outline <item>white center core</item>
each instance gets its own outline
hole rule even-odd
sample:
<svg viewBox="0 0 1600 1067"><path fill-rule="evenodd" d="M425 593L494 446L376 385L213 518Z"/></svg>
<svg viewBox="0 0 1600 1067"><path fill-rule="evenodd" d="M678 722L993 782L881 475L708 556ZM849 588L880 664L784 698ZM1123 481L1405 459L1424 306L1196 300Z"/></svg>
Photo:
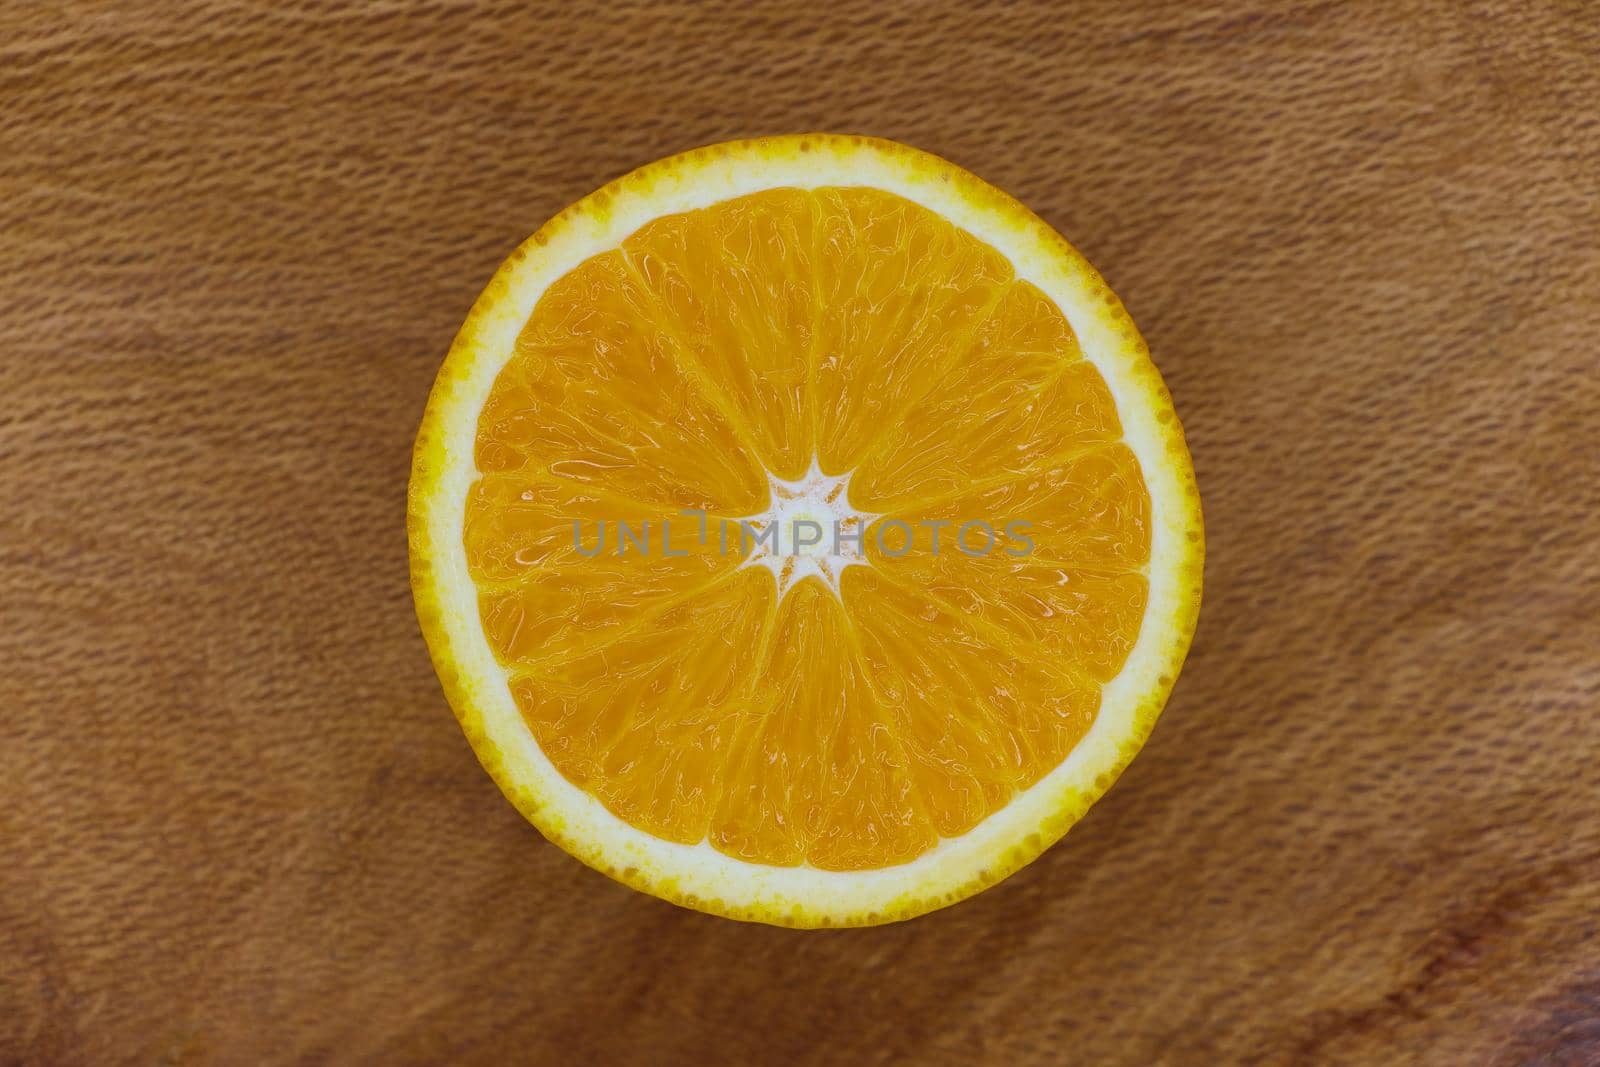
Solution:
<svg viewBox="0 0 1600 1067"><path fill-rule="evenodd" d="M822 473L815 459L809 471L796 481L785 481L769 474L769 500L767 510L742 519L749 532L742 539L752 547L751 555L742 566L764 566L774 574L780 598L792 585L809 576L817 576L838 596L840 576L846 566L867 564L863 550L866 529L878 515L853 508L849 500L849 473L833 477Z"/></svg>

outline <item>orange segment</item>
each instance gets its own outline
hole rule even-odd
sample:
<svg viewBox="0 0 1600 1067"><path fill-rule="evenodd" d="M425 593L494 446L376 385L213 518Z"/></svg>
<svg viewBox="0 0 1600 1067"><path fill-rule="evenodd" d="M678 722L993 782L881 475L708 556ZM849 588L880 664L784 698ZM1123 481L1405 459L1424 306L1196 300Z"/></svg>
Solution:
<svg viewBox="0 0 1600 1067"><path fill-rule="evenodd" d="M704 838L724 786L728 746L744 721L754 715L755 696L746 682L759 648L771 591L756 572L745 572L707 588L699 598L644 617L636 628L570 659L515 673L511 690L545 753L571 781L589 790L620 818L666 840L693 842Z"/></svg>
<svg viewBox="0 0 1600 1067"><path fill-rule="evenodd" d="M518 474L486 474L469 493L464 539L470 568L477 587L485 632L497 656L507 664L528 664L588 644L637 619L641 612L695 593L738 566L738 557L718 555L699 545L700 525L692 516L591 491L580 483Z"/></svg>
<svg viewBox="0 0 1600 1067"><path fill-rule="evenodd" d="M478 468L486 473L522 471L571 479L609 492L657 504L743 514L763 503L766 483L759 461L749 452L728 415L718 408L695 378L685 351L661 325L657 304L617 251L590 259L555 282L541 298L479 418Z"/></svg>
<svg viewBox="0 0 1600 1067"><path fill-rule="evenodd" d="M624 243L624 252L659 300L662 326L684 340L707 380L727 394L735 418L752 433L765 467L783 479L799 478L808 465L815 447L806 396L814 330L819 313L811 261L815 237L815 199L797 190L775 190L690 213L669 216L644 227Z"/></svg>
<svg viewBox="0 0 1600 1067"><path fill-rule="evenodd" d="M819 191L820 239L816 265L823 311L817 341L816 395L819 457L823 471L840 474L855 467L868 444L920 393L938 386L949 367L972 347L974 332L1004 294L1012 275L1011 267L997 252L930 212L900 198L870 190L840 189Z"/></svg>
<svg viewBox="0 0 1600 1067"><path fill-rule="evenodd" d="M731 752L726 790L711 836L713 844L743 859L770 864L808 863L826 869L864 869L907 860L931 847L937 839L926 818L916 809L903 753L851 649L852 639L842 608L832 593L814 580L798 584L782 602L768 660L754 688L772 702Z"/></svg>
<svg viewBox="0 0 1600 1067"><path fill-rule="evenodd" d="M842 588L870 672L892 713L893 730L908 757L913 792L941 836L953 837L966 832L1060 762L1093 723L1100 687L1090 678L1051 665L1026 646L986 634L930 596L894 584L874 571L856 567L845 574Z"/></svg>
<svg viewBox="0 0 1600 1067"><path fill-rule="evenodd" d="M1117 676L1141 628L1148 590L1144 569L1152 548L1148 496L1134 456L1123 444L1095 446L1025 474L974 481L970 490L893 513L917 534L910 551L902 553L892 535L882 548L875 525L868 538L869 559L889 577L928 592L964 615L996 628L1025 646L1057 657L1103 682ZM945 551L931 550L936 528Z"/></svg>
<svg viewBox="0 0 1600 1067"><path fill-rule="evenodd" d="M1024 470L1036 469L1074 447L1117 440L1122 434L1114 403L1098 370L1080 357L1078 344L1063 314L1029 283L1016 282L980 326L969 353L879 436L852 479L852 493L864 508L885 513L916 499L947 495Z"/></svg>

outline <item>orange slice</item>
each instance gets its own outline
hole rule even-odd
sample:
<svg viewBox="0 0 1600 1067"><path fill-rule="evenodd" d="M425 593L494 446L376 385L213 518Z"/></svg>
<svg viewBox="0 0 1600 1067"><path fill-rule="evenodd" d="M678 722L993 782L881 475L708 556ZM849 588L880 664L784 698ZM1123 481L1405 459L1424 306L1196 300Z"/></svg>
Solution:
<svg viewBox="0 0 1600 1067"><path fill-rule="evenodd" d="M961 899L1018 869L1060 836L1109 786L1149 733L1185 657L1199 605L1203 526L1189 458L1169 397L1121 303L1066 241L1008 197L945 161L890 142L818 134L739 142L647 165L570 207L514 253L481 295L440 372L416 444L407 518L418 616L448 697L480 759L509 798L549 839L615 879L679 903L731 917L800 926L865 924L904 918Z"/></svg>

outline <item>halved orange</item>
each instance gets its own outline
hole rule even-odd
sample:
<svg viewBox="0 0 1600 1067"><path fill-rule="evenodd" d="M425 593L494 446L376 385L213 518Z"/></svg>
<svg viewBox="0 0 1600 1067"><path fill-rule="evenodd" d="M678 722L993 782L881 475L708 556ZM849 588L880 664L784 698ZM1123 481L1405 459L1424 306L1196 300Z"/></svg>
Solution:
<svg viewBox="0 0 1600 1067"><path fill-rule="evenodd" d="M1182 664L1198 613L1203 534L1191 464L1169 396L1123 306L1072 247L1015 201L942 159L882 140L815 134L723 144L647 165L566 209L509 258L478 300L439 373L416 444L407 518L417 614L448 697L481 761L512 802L552 841L609 876L672 901L731 917L798 926L867 924L909 917L978 892L1039 855L1105 791L1147 737Z"/></svg>

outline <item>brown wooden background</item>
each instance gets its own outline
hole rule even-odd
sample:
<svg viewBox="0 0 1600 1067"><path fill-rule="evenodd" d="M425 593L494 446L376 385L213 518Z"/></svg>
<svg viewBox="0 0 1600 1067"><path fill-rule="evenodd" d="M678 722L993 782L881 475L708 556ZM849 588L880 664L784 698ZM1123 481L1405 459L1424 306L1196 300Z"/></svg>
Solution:
<svg viewBox="0 0 1600 1067"><path fill-rule="evenodd" d="M1600 10L1590 3L1297 3L766 5L42 4L0 6L0 1063L13 1064L625 1063L972 1064L1600 1064ZM618 173L667 153L735 136L813 128L882 134L944 154L1013 192L1071 237L1116 286L1146 333L1188 429L1206 506L1210 547L1205 608L1189 665L1151 745L1086 822L1029 869L965 905L893 928L809 934L735 925L618 888L542 842L481 773L439 693L410 606L402 525L408 449L432 375L472 299L504 254L548 216Z"/></svg>

